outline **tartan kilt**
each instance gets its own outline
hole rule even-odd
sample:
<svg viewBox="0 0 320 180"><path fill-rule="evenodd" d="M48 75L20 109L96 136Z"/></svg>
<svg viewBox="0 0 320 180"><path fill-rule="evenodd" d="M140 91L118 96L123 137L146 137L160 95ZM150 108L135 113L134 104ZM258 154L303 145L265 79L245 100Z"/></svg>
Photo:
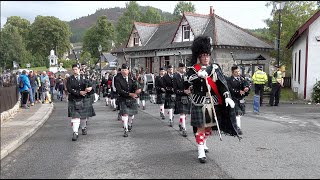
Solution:
<svg viewBox="0 0 320 180"><path fill-rule="evenodd" d="M149 100L150 98L149 93L147 92L142 91L139 95L140 100Z"/></svg>
<svg viewBox="0 0 320 180"><path fill-rule="evenodd" d="M165 102L165 93L158 93L156 99L156 104L164 104Z"/></svg>
<svg viewBox="0 0 320 180"><path fill-rule="evenodd" d="M118 98L118 94L116 92L112 91L111 90L110 97L112 99L117 99Z"/></svg>
<svg viewBox="0 0 320 180"><path fill-rule="evenodd" d="M182 100L178 100L177 102L176 100L174 114L190 114L191 110L190 112L191 105L191 102L190 101L186 104L184 104L180 101Z"/></svg>
<svg viewBox="0 0 320 180"><path fill-rule="evenodd" d="M225 107L225 103L221 105L216 105L214 106L217 117L217 119L221 133L226 134L224 135L238 136L238 132L236 122L235 114L235 110L229 107ZM204 123L203 117L202 106L195 106L191 103L191 126L196 127L204 127L205 121ZM218 129L216 124L212 125L212 130L217 131ZM212 122L216 123L216 121L212 117Z"/></svg>
<svg viewBox="0 0 320 180"><path fill-rule="evenodd" d="M245 114L246 113L245 110L245 104L244 103L240 103L240 100L236 99L233 99L233 100L235 103L235 112L237 116L240 115L241 116Z"/></svg>
<svg viewBox="0 0 320 180"><path fill-rule="evenodd" d="M138 107L136 99L119 99L120 115L127 114L131 116L132 115L136 115L138 112ZM131 101L130 102L130 103L127 102Z"/></svg>
<svg viewBox="0 0 320 180"><path fill-rule="evenodd" d="M164 109L174 109L175 107L175 100L174 102L171 98L171 94L166 94L165 98Z"/></svg>
<svg viewBox="0 0 320 180"><path fill-rule="evenodd" d="M91 95L90 97L81 99L83 100L83 106L84 106L82 110L76 110L75 107L75 102L72 100L68 101L68 117L77 118L84 118L91 117L96 115L92 105L92 100Z"/></svg>

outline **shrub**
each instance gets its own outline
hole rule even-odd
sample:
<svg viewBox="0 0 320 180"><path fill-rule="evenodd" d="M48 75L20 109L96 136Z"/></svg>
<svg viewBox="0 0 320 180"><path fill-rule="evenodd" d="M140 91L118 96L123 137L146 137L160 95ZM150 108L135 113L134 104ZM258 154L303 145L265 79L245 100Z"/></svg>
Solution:
<svg viewBox="0 0 320 180"><path fill-rule="evenodd" d="M320 81L318 81L313 87L312 97L312 101L316 103L320 103Z"/></svg>

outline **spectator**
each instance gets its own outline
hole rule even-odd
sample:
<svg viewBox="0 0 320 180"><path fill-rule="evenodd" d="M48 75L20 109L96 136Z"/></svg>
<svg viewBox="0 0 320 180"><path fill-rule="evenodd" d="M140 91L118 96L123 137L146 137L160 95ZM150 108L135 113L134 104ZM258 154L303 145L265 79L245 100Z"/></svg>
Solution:
<svg viewBox="0 0 320 180"><path fill-rule="evenodd" d="M27 102L29 93L30 88L31 90L31 86L29 80L29 79L26 74L26 72L27 71L23 70L21 75L19 77L19 91L21 94L21 107L27 109L29 109L29 106L27 106Z"/></svg>
<svg viewBox="0 0 320 180"><path fill-rule="evenodd" d="M50 94L53 101L53 96L54 90L56 83L55 78L53 74L51 74L49 78L50 93Z"/></svg>
<svg viewBox="0 0 320 180"><path fill-rule="evenodd" d="M33 71L30 71L28 77L30 82L31 88L29 92L30 95L29 98L31 105L32 106L34 106L35 99L36 83L36 77L34 75Z"/></svg>

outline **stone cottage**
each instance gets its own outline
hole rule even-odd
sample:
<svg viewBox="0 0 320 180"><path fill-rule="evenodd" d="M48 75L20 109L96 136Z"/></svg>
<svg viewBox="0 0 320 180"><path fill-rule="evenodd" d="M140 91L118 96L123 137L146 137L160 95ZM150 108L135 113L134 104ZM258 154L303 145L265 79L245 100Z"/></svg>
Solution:
<svg viewBox="0 0 320 180"><path fill-rule="evenodd" d="M200 35L205 35L211 37L213 49L212 54L212 60L220 65L226 75L231 75L231 67L235 62L242 66L242 73L251 77L258 65L262 65L267 72L269 72L270 56L269 54L273 47L246 30L239 27L215 14L211 6L210 13L206 15L185 12L179 21L156 24L151 24L138 22L134 22L127 42L121 47L116 48L110 52L117 57L119 66L126 61L130 66L132 71L141 69L149 73L158 73L160 67L164 67L170 64L177 68L178 62L184 62L188 65L191 58L191 46L194 38Z"/></svg>

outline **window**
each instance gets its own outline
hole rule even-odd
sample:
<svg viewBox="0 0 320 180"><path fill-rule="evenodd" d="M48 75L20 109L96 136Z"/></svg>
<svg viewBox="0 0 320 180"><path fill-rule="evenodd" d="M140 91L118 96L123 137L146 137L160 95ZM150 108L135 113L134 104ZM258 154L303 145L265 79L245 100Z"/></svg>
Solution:
<svg viewBox="0 0 320 180"><path fill-rule="evenodd" d="M295 51L295 55L294 60L295 58L294 63L294 69L293 67L294 71L294 79L296 82L296 73L297 69L296 71L297 65L297 54Z"/></svg>
<svg viewBox="0 0 320 180"><path fill-rule="evenodd" d="M170 57L169 56L165 56L164 61L164 62L166 68L170 63Z"/></svg>
<svg viewBox="0 0 320 180"><path fill-rule="evenodd" d="M301 62L301 50L299 50L299 62L298 69L299 67L298 72L298 82L300 85L300 76Z"/></svg>
<svg viewBox="0 0 320 180"><path fill-rule="evenodd" d="M138 46L139 44L139 36L137 32L135 32L134 35L134 46Z"/></svg>
<svg viewBox="0 0 320 180"><path fill-rule="evenodd" d="M190 26L188 25L184 25L186 26L182 26L183 32L183 41L186 40L190 40Z"/></svg>

